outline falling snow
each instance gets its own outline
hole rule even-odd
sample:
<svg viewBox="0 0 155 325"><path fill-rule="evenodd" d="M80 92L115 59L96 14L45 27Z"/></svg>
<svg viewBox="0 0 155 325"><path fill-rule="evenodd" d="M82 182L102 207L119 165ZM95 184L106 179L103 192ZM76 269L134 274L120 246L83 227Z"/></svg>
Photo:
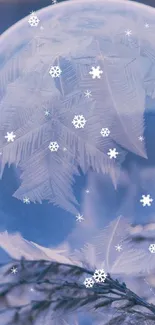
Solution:
<svg viewBox="0 0 155 325"><path fill-rule="evenodd" d="M86 278L84 282L85 287L88 288L92 288L93 287L95 282L94 282L93 278Z"/></svg>
<svg viewBox="0 0 155 325"><path fill-rule="evenodd" d="M84 92L85 97L90 98L92 96L91 91L87 90L88 91Z"/></svg>
<svg viewBox="0 0 155 325"><path fill-rule="evenodd" d="M151 253L155 253L155 244L150 244L149 246L149 250Z"/></svg>
<svg viewBox="0 0 155 325"><path fill-rule="evenodd" d="M110 130L107 128L102 128L100 134L104 137L108 137L110 133Z"/></svg>
<svg viewBox="0 0 155 325"><path fill-rule="evenodd" d="M13 274L16 274L18 271L16 267L13 267L11 270L12 275Z"/></svg>
<svg viewBox="0 0 155 325"><path fill-rule="evenodd" d="M141 142L144 141L144 137L143 136L139 136L139 138L138 138Z"/></svg>
<svg viewBox="0 0 155 325"><path fill-rule="evenodd" d="M11 133L7 132L7 135L5 137L7 140L7 142L14 142L14 140L16 137L17 136L13 133L15 132L9 132Z"/></svg>
<svg viewBox="0 0 155 325"><path fill-rule="evenodd" d="M29 25L32 27L37 27L40 21L37 16L35 12L32 12L28 21Z"/></svg>
<svg viewBox="0 0 155 325"><path fill-rule="evenodd" d="M49 146L47 147L49 148L51 152L58 151L59 146L57 142L55 140L54 142L50 142Z"/></svg>
<svg viewBox="0 0 155 325"><path fill-rule="evenodd" d="M140 199L140 203L141 202L143 206L151 206L151 205L153 201L153 199L149 196L151 195L142 195L142 199Z"/></svg>
<svg viewBox="0 0 155 325"><path fill-rule="evenodd" d="M115 246L116 250L116 251L120 252L122 249L122 245L119 245L119 244Z"/></svg>
<svg viewBox="0 0 155 325"><path fill-rule="evenodd" d="M73 120L72 123L73 124L75 128L84 128L84 127L86 123L86 121L83 115L75 115Z"/></svg>
<svg viewBox="0 0 155 325"><path fill-rule="evenodd" d="M23 203L28 204L30 204L30 199L28 197L24 197L23 199Z"/></svg>
<svg viewBox="0 0 155 325"><path fill-rule="evenodd" d="M110 159L114 158L115 159L116 159L118 154L119 154L116 150L116 148L112 148L114 149L109 149L109 152L106 154L108 154Z"/></svg>
<svg viewBox="0 0 155 325"><path fill-rule="evenodd" d="M99 80L101 78L101 74L104 72L100 69L100 66L96 66L98 67L92 67L92 71L89 72L90 75L92 75L92 79L98 78Z"/></svg>
<svg viewBox="0 0 155 325"><path fill-rule="evenodd" d="M104 270L105 269L97 269L94 273L93 277L95 281L95 282L100 283L101 282L105 282L107 275Z"/></svg>
<svg viewBox="0 0 155 325"><path fill-rule="evenodd" d="M80 222L84 220L84 219L83 215L78 214L76 217L76 221Z"/></svg>
<svg viewBox="0 0 155 325"><path fill-rule="evenodd" d="M54 78L60 77L60 76L62 72L59 66L51 66L50 71L49 69L49 73L53 79Z"/></svg>
<svg viewBox="0 0 155 325"><path fill-rule="evenodd" d="M149 24L147 23L145 23L145 28L149 28Z"/></svg>
<svg viewBox="0 0 155 325"><path fill-rule="evenodd" d="M125 35L127 36L131 36L132 35L132 31L128 29L128 30L125 31Z"/></svg>
<svg viewBox="0 0 155 325"><path fill-rule="evenodd" d="M50 114L51 113L47 110L45 110L44 114L46 115L44 116L49 116Z"/></svg>

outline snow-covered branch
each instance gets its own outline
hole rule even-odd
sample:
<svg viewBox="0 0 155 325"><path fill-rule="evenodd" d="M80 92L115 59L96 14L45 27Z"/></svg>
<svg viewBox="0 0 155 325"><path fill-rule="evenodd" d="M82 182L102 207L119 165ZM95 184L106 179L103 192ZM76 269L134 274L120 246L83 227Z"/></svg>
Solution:
<svg viewBox="0 0 155 325"><path fill-rule="evenodd" d="M135 319L141 321L142 325L144 320L155 321L155 306L146 302L128 288L126 287L125 283L121 283L113 278L108 273L104 282L96 283L90 288L86 288L84 284L84 280L89 277L93 277L94 270L88 270L79 266L41 260L35 261L30 261L23 259L19 261L13 261L6 265L1 265L0 292L0 311L2 320L6 313L10 318L2 323L7 325L14 324L19 325L23 324L30 325L35 324L36 320L39 319L49 313L53 319L58 315L62 318L69 313L86 310L88 311L95 310L101 312L105 312L109 307L112 315L115 314L111 319L109 324L123 324L123 319L129 318L134 315Z"/></svg>

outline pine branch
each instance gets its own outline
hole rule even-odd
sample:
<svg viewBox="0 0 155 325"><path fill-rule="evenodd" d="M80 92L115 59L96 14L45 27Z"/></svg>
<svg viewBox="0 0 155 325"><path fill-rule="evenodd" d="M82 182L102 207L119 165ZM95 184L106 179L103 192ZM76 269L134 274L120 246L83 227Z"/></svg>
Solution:
<svg viewBox="0 0 155 325"><path fill-rule="evenodd" d="M85 278L93 276L95 270L89 270L75 265L63 264L43 260L35 261L30 261L23 259L20 261L13 261L7 265L0 265L0 272L1 279L0 284L0 310L1 318L7 311L12 312L12 316L10 321L6 325L19 325L24 324L29 325L34 324L34 320L42 313L46 313L49 309L54 316L58 312L62 317L69 312L80 311L84 309L88 311L95 310L104 311L108 307L117 312L116 316L112 318L109 324L123 324L127 314L129 316L134 314L139 321L146 320L155 321L155 306L141 298L128 288L126 287L125 283L121 283L116 279L114 279L108 274L104 283L95 283L92 288L86 288L83 283ZM29 289L33 288L40 297L35 300L29 297L26 302L21 303L21 301L15 305L14 301L17 301L17 293L20 289L20 296L25 293L29 294ZM15 275L11 273L13 266L18 271Z"/></svg>

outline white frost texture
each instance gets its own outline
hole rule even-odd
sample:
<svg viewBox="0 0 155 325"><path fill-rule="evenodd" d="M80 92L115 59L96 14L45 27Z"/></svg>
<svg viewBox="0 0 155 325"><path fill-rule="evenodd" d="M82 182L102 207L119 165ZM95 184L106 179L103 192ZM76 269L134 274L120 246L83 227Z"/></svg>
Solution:
<svg viewBox="0 0 155 325"><path fill-rule="evenodd" d="M83 173L87 173L90 168L97 172L109 173L115 185L118 177L116 171L123 161L128 151L146 158L145 141L139 141L139 136L143 136L145 125L144 117L146 96L155 99L155 10L145 6L126 1L115 1L93 0L79 1L74 0L52 6L50 6L36 13L41 23L34 29L28 23L29 16L18 23L1 36L0 47L0 150L1 154L0 175L2 177L5 165L14 164L20 172L21 182L14 196L21 200L26 196L33 202L41 202L46 200L74 214L79 213L78 204L73 192L73 186L74 176L79 174L79 166ZM87 122L84 128L75 128L72 123L76 115L83 115ZM59 66L62 72L58 78L52 78L49 73L51 66ZM100 78L93 79L89 72L98 65L103 72ZM114 146L119 153L117 159L113 160L108 157L107 152ZM51 152L48 147L51 141L59 143L59 149L55 152ZM8 132L12 132L17 136L13 142L7 142L5 136ZM111 131L109 137L103 138L100 133L102 128L107 128ZM91 93L91 100L84 95L88 88ZM49 115L44 114L48 109ZM130 36L127 30L131 31Z"/></svg>

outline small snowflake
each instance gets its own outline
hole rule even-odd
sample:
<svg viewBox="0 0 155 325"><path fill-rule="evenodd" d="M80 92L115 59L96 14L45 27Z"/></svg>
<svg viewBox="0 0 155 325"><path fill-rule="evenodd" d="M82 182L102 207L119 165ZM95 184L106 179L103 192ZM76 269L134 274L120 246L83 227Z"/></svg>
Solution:
<svg viewBox="0 0 155 325"><path fill-rule="evenodd" d="M142 199L139 201L141 202L143 206L151 206L151 204L153 201L153 199L149 196L151 195L142 195Z"/></svg>
<svg viewBox="0 0 155 325"><path fill-rule="evenodd" d="M90 98L92 96L91 91L87 90L85 93L84 91L85 97Z"/></svg>
<svg viewBox="0 0 155 325"><path fill-rule="evenodd" d="M151 253L155 253L155 244L150 244L149 246L149 250Z"/></svg>
<svg viewBox="0 0 155 325"><path fill-rule="evenodd" d="M116 251L120 252L122 250L122 246L118 244L118 245L115 246L116 250Z"/></svg>
<svg viewBox="0 0 155 325"><path fill-rule="evenodd" d="M31 27L37 27L40 21L37 16L35 12L32 12L28 21L28 23L29 23Z"/></svg>
<svg viewBox="0 0 155 325"><path fill-rule="evenodd" d="M13 274L16 274L18 272L17 268L13 267L11 270L12 275Z"/></svg>
<svg viewBox="0 0 155 325"><path fill-rule="evenodd" d="M90 75L92 75L92 79L98 78L99 80L101 78L101 74L104 72L101 70L100 71L100 66L96 66L98 67L92 67L92 71L89 72Z"/></svg>
<svg viewBox="0 0 155 325"><path fill-rule="evenodd" d="M52 4L55 5L53 4L57 4L57 0L52 0Z"/></svg>
<svg viewBox="0 0 155 325"><path fill-rule="evenodd" d="M88 188L85 192L86 192L87 194L91 192L89 190Z"/></svg>
<svg viewBox="0 0 155 325"><path fill-rule="evenodd" d="M102 128L100 134L104 137L108 137L110 133L110 130L107 128Z"/></svg>
<svg viewBox="0 0 155 325"><path fill-rule="evenodd" d="M44 114L46 115L44 116L49 116L50 114L51 113L47 110L45 110Z"/></svg>
<svg viewBox="0 0 155 325"><path fill-rule="evenodd" d="M57 142L50 142L49 146L47 147L49 148L51 152L58 151L59 146Z"/></svg>
<svg viewBox="0 0 155 325"><path fill-rule="evenodd" d="M86 121L83 115L78 115L74 116L74 119L72 120L72 124L73 124L75 128L84 128L84 127L86 123Z"/></svg>
<svg viewBox="0 0 155 325"><path fill-rule="evenodd" d="M8 131L7 134L5 137L7 140L7 142L14 142L14 140L16 137L16 135L12 132L9 133Z"/></svg>
<svg viewBox="0 0 155 325"><path fill-rule="evenodd" d="M62 72L59 66L51 66L50 71L49 69L49 73L53 79L54 78L60 77L60 76Z"/></svg>
<svg viewBox="0 0 155 325"><path fill-rule="evenodd" d="M93 278L86 278L84 282L85 287L88 288L92 288L95 282L94 282Z"/></svg>
<svg viewBox="0 0 155 325"><path fill-rule="evenodd" d="M23 199L23 203L28 204L30 204L30 199L28 197L24 197Z"/></svg>
<svg viewBox="0 0 155 325"><path fill-rule="evenodd" d="M116 150L116 148L112 148L114 149L109 149L109 152L106 154L108 154L110 159L114 158L115 159L116 159L118 154L119 154Z"/></svg>
<svg viewBox="0 0 155 325"><path fill-rule="evenodd" d="M34 288L30 288L30 291L33 292L35 291Z"/></svg>
<svg viewBox="0 0 155 325"><path fill-rule="evenodd" d="M145 28L149 28L149 24L147 23L145 23Z"/></svg>
<svg viewBox="0 0 155 325"><path fill-rule="evenodd" d="M127 36L131 36L132 35L132 31L128 29L125 31L125 35Z"/></svg>
<svg viewBox="0 0 155 325"><path fill-rule="evenodd" d="M83 215L78 214L76 217L76 221L79 221L80 222L84 220Z"/></svg>
<svg viewBox="0 0 155 325"><path fill-rule="evenodd" d="M97 269L94 273L93 277L95 281L95 282L99 283L100 282L104 282L107 276L104 270L105 269Z"/></svg>
<svg viewBox="0 0 155 325"><path fill-rule="evenodd" d="M63 151L67 151L67 148L65 147L64 146Z"/></svg>
<svg viewBox="0 0 155 325"><path fill-rule="evenodd" d="M143 136L139 136L138 140L139 138L139 141L143 142L141 141L144 141L144 137Z"/></svg>

